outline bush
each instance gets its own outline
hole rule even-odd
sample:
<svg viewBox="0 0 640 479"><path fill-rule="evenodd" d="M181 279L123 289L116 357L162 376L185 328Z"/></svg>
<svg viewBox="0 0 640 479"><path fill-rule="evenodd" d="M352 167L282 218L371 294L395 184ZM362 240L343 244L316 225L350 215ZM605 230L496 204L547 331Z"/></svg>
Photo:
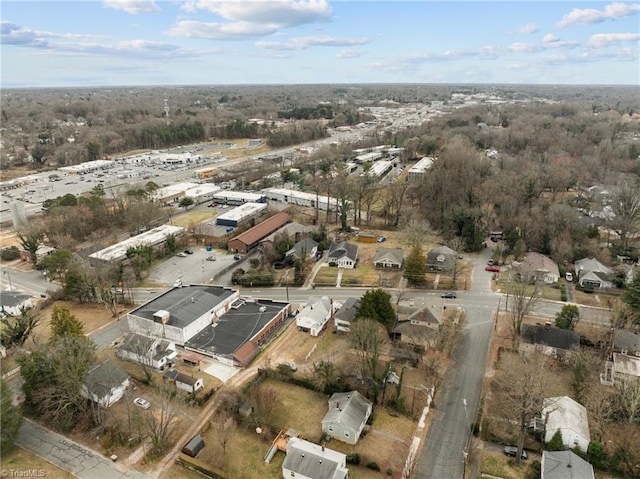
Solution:
<svg viewBox="0 0 640 479"><path fill-rule="evenodd" d="M564 447L562 435L560 429L558 429L553 436L547 445L546 449L549 451L561 451L565 449Z"/></svg>
<svg viewBox="0 0 640 479"><path fill-rule="evenodd" d="M381 470L377 463L372 461L366 464L366 467L375 471L379 471Z"/></svg>
<svg viewBox="0 0 640 479"><path fill-rule="evenodd" d="M20 256L19 249L15 246L11 246L6 248L2 248L0 251L0 259L4 260L5 261L11 261L19 258Z"/></svg>
<svg viewBox="0 0 640 479"><path fill-rule="evenodd" d="M590 461L595 468L600 468L604 462L605 456L604 450L602 444L597 441L593 441L589 443L587 451L589 458L589 463Z"/></svg>
<svg viewBox="0 0 640 479"><path fill-rule="evenodd" d="M527 469L525 479L539 479L541 476L541 463L537 460L533 460L532 462Z"/></svg>
<svg viewBox="0 0 640 479"><path fill-rule="evenodd" d="M346 456L346 463L348 464L352 464L356 465L360 464L360 456L358 453L354 453Z"/></svg>

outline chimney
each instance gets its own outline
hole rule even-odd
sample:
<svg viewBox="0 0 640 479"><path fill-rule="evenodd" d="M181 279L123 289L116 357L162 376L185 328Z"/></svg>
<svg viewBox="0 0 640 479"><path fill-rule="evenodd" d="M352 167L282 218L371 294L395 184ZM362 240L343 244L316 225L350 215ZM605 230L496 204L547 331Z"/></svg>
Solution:
<svg viewBox="0 0 640 479"><path fill-rule="evenodd" d="M338 403L336 403L336 408L339 409L340 409L340 404Z"/></svg>

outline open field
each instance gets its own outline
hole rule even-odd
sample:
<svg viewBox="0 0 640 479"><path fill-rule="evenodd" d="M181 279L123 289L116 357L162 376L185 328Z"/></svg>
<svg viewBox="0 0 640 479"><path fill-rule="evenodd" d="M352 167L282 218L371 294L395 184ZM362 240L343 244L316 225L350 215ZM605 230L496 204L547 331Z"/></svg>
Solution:
<svg viewBox="0 0 640 479"><path fill-rule="evenodd" d="M193 224L198 224L206 221L210 221L217 216L217 212L210 210L198 210L188 212L175 217L171 222L176 226L184 227L186 228Z"/></svg>

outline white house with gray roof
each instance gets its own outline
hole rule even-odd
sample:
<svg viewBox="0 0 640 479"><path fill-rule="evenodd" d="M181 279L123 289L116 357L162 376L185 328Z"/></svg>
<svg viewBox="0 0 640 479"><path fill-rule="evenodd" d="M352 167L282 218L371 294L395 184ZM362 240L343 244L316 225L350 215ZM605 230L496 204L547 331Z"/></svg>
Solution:
<svg viewBox="0 0 640 479"><path fill-rule="evenodd" d="M580 286L590 286L594 288L612 288L613 286L612 280L615 274L613 270L604 265L594 258L585 258L575 262L575 270Z"/></svg>
<svg viewBox="0 0 640 479"><path fill-rule="evenodd" d="M564 446L571 449L577 446L582 450L586 452L590 441L590 434L587 416L587 411L585 407L568 396L544 398L543 401L542 418L545 424L545 430L544 443L550 442L556 432L560 431L563 441Z"/></svg>
<svg viewBox="0 0 640 479"><path fill-rule="evenodd" d="M348 444L355 445L357 442L372 412L372 402L356 391L341 393L334 393L328 401L328 411L322 421L322 429L323 433Z"/></svg>
<svg viewBox="0 0 640 479"><path fill-rule="evenodd" d="M109 407L123 397L125 390L129 385L129 378L127 374L116 366L110 359L103 363L92 366L85 375L81 389L81 393L84 397L105 407Z"/></svg>
<svg viewBox="0 0 640 479"><path fill-rule="evenodd" d="M296 437L291 437L287 443L286 455L282 467L283 478L310 479L348 479L348 470L346 466L346 455L331 449L310 442Z"/></svg>
<svg viewBox="0 0 640 479"><path fill-rule="evenodd" d="M2 290L0 293L0 310L3 314L13 316L19 316L21 308L33 308L33 297L25 293L17 291L8 291Z"/></svg>
<svg viewBox="0 0 640 479"><path fill-rule="evenodd" d="M176 346L174 342L143 336L135 333L131 333L126 337L124 341L117 346L116 350L116 354L119 358L135 362L161 370L165 368L177 355Z"/></svg>
<svg viewBox="0 0 640 479"><path fill-rule="evenodd" d="M341 242L333 243L330 247L327 256L327 261L330 266L334 265L339 267L348 268L354 268L357 262L359 245L349 243L345 241Z"/></svg>
<svg viewBox="0 0 640 479"><path fill-rule="evenodd" d="M321 297L312 297L308 299L302 310L300 310L296 317L296 325L299 331L309 332L313 336L318 336L332 318L334 311L333 301L327 296Z"/></svg>

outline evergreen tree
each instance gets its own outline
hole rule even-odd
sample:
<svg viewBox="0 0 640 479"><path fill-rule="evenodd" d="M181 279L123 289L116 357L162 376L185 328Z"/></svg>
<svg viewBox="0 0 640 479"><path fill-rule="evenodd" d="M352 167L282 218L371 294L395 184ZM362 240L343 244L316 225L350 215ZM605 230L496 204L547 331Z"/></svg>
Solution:
<svg viewBox="0 0 640 479"><path fill-rule="evenodd" d="M547 445L546 449L549 451L561 451L565 449L562 436L560 429L558 429L554 434L551 439Z"/></svg>
<svg viewBox="0 0 640 479"><path fill-rule="evenodd" d="M426 271L426 258L420 245L414 245L405 262L405 268L403 276L410 285L420 285L424 283Z"/></svg>
<svg viewBox="0 0 640 479"><path fill-rule="evenodd" d="M52 311L51 322L51 340L64 336L84 336L84 326L70 311L67 306L61 305L55 305Z"/></svg>
<svg viewBox="0 0 640 479"><path fill-rule="evenodd" d="M360 305L357 309L356 314L356 318L369 318L374 320L383 324L388 331L392 329L396 321L396 314L391 303L391 295L381 289L367 291L360 300Z"/></svg>
<svg viewBox="0 0 640 479"><path fill-rule="evenodd" d="M573 304L568 304L563 306L560 312L556 314L555 323L556 327L563 329L573 330L579 319L580 312L578 306Z"/></svg>
<svg viewBox="0 0 640 479"><path fill-rule="evenodd" d="M11 390L4 380L0 380L0 437L1 435L0 449L5 453L13 444L23 419L19 409L13 405L13 399Z"/></svg>

